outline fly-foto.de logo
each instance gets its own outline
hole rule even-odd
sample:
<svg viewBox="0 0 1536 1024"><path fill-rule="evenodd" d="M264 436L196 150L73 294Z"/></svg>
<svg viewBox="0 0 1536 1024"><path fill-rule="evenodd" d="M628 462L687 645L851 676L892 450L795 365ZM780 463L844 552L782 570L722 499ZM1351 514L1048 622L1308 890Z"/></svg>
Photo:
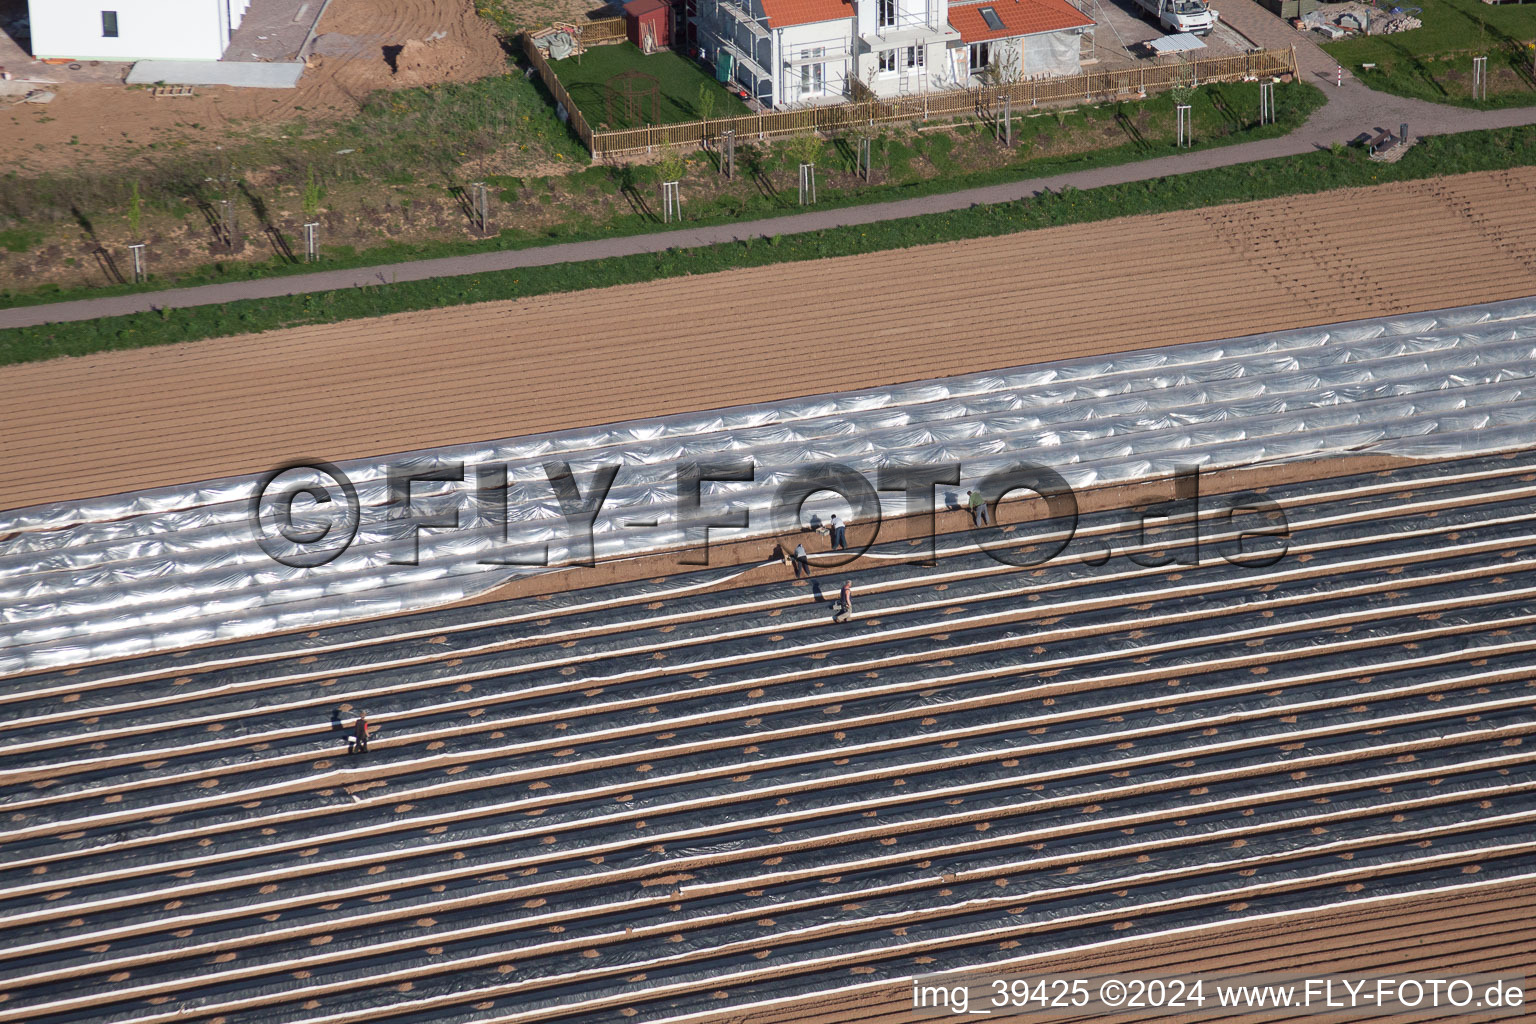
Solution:
<svg viewBox="0 0 1536 1024"><path fill-rule="evenodd" d="M826 527L822 511L835 508L835 542L850 533L857 539L816 555L818 567L835 567L856 560L882 541L882 527L898 517L911 562L935 558L943 512L967 512L965 540L1000 563L1027 569L1067 557L1095 566L1121 556L1141 566L1198 565L1217 559L1246 569L1268 568L1285 556L1290 529L1279 502L1252 491L1203 495L1200 468L1191 465L1135 488L1130 507L1089 512L1063 475L1049 467L1023 461L971 478L959 462L880 467L872 477L845 464L826 462L766 468L748 460L681 461L668 467L644 466L644 478L627 485L626 474L642 472L616 463L578 468L553 460L514 480L507 465L423 460L395 465L356 483L339 466L320 460L300 460L272 469L253 488L247 515L253 536L271 559L292 569L321 567L362 545L380 566L420 566L425 537L481 566L593 566L604 546L598 537L630 534L633 551L673 551L682 565L708 565L711 544L754 537L791 536Z"/></svg>

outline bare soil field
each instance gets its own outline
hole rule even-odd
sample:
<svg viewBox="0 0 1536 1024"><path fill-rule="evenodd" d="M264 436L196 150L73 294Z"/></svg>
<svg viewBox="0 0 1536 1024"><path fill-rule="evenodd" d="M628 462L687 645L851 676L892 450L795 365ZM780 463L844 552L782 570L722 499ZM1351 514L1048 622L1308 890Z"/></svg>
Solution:
<svg viewBox="0 0 1536 1024"><path fill-rule="evenodd" d="M527 28L538 28L560 23L580 24L586 21L622 15L623 0L502 0L502 4L519 26Z"/></svg>
<svg viewBox="0 0 1536 1024"><path fill-rule="evenodd" d="M0 388L32 399L0 414L11 457L0 474L0 506L11 507L264 470L298 455L335 460L1047 361L1536 294L1536 170L1522 169L1149 216L830 260L770 267L12 367L0 371Z"/></svg>
<svg viewBox="0 0 1536 1024"><path fill-rule="evenodd" d="M468 81L503 72L505 56L489 21L476 15L472 0L334 0L318 28L316 54L296 90L276 90L200 86L190 98L155 99L148 89L98 82L69 80L67 72L53 68L12 70L63 79L52 103L8 105L0 114L0 152L8 153L7 170L34 172L108 164L153 144L170 149L194 143L211 145L229 131L248 133L298 118L316 122L355 114L368 94L377 89L402 88L446 81ZM383 47L402 47L392 72Z"/></svg>

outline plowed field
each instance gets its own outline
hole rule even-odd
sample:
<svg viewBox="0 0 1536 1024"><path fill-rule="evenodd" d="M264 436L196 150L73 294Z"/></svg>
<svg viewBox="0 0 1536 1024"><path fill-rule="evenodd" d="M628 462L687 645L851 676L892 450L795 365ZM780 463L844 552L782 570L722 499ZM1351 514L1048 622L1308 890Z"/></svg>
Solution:
<svg viewBox="0 0 1536 1024"><path fill-rule="evenodd" d="M0 506L10 507L263 470L293 457L347 458L1031 363L1536 294L1536 170L1522 169L1137 218L887 252L96 356L0 369L0 387L29 401L9 404L0 419L10 458L0 474Z"/></svg>

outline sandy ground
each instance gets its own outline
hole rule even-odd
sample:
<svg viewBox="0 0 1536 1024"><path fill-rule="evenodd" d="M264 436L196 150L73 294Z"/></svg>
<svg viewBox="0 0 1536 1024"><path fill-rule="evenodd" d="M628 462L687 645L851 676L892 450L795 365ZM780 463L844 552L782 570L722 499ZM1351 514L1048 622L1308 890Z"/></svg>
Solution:
<svg viewBox="0 0 1536 1024"><path fill-rule="evenodd" d="M610 3L603 0L511 0L506 4L521 26L543 27L557 23L571 23L579 25L586 21L622 15L623 0L614 0Z"/></svg>
<svg viewBox="0 0 1536 1024"><path fill-rule="evenodd" d="M0 475L0 508L264 470L290 457L350 458L1074 357L1536 294L1536 170L1522 169L1129 219L873 254L451 309L5 368L0 387L33 400L0 412L0 430L11 456Z"/></svg>
<svg viewBox="0 0 1536 1024"><path fill-rule="evenodd" d="M228 132L295 119L322 120L354 114L373 89L415 86L441 81L467 81L503 72L505 56L489 22L475 14L472 0L334 0L317 30L317 56L295 90L276 90L199 87L191 98L155 99L149 90L99 82L68 81L53 87L58 97L47 105L28 104L0 107L0 151L7 154L7 169L34 171L106 165L154 142L163 146L196 141L212 145ZM396 75L385 61L383 46L404 46ZM67 79L65 72L49 68L39 74Z"/></svg>

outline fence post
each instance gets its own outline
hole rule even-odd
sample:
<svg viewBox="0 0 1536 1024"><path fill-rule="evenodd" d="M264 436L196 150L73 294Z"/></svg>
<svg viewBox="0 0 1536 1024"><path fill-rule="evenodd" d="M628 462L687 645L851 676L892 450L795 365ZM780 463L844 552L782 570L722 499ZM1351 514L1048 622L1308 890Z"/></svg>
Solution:
<svg viewBox="0 0 1536 1024"><path fill-rule="evenodd" d="M474 182L469 186L473 189L472 200L472 206L475 222L475 231L484 236L488 231L488 189L485 182Z"/></svg>

